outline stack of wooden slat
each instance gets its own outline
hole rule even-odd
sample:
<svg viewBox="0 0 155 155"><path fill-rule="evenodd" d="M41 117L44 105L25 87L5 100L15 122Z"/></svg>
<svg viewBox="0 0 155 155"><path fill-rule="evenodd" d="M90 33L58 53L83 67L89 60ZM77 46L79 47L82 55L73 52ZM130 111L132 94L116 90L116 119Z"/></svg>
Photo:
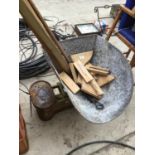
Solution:
<svg viewBox="0 0 155 155"><path fill-rule="evenodd" d="M102 87L115 79L115 77L111 74L109 69L94 65L94 64L89 63L93 55L93 51L86 51L88 52L83 52L78 54L74 54L70 56L72 61L73 62L69 64L72 75L72 77L71 77L67 74L64 72L60 73L60 77L61 79L72 92L75 93L79 92L80 90L90 95L96 97L94 98L100 99L104 94L103 90L100 88Z"/></svg>

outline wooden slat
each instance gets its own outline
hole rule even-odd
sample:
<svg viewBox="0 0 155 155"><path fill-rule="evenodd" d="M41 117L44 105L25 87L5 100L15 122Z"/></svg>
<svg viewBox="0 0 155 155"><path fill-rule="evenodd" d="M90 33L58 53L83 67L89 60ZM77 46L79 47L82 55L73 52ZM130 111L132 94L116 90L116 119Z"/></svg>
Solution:
<svg viewBox="0 0 155 155"><path fill-rule="evenodd" d="M81 75L79 74L78 73L77 84L81 86L82 84L82 79L83 79Z"/></svg>
<svg viewBox="0 0 155 155"><path fill-rule="evenodd" d="M75 82L76 83L77 83L78 75L77 77L77 72L76 71L73 63L69 63L70 68L73 78Z"/></svg>
<svg viewBox="0 0 155 155"><path fill-rule="evenodd" d="M107 68L102 67L94 65L90 63L89 63L86 65L85 66L88 70L88 68L92 68L104 71L109 72L111 71Z"/></svg>
<svg viewBox="0 0 155 155"><path fill-rule="evenodd" d="M47 27L45 27L45 25L43 21L41 21L36 12L29 2L30 1L24 0L20 0L19 2L19 6L20 12L27 24L32 30L38 39L41 43L43 47L47 52L55 66L58 70L59 71L65 70L68 74L70 71L69 67L68 62L63 52L64 51L61 51L57 44L55 42L53 37L51 37L50 33L53 33L48 31L47 32Z"/></svg>
<svg viewBox="0 0 155 155"><path fill-rule="evenodd" d="M84 64L84 65L90 61L93 55L93 51L86 51L88 52L77 53L79 54L74 54L70 56L73 62L80 61Z"/></svg>
<svg viewBox="0 0 155 155"><path fill-rule="evenodd" d="M98 95L92 86L88 83L86 83L83 79L82 84L81 91L82 91L98 99L102 98L100 97L102 96L98 96Z"/></svg>
<svg viewBox="0 0 155 155"><path fill-rule="evenodd" d="M94 78L90 83L90 84L93 88L95 91L97 95L98 96L102 96L104 94L102 90Z"/></svg>
<svg viewBox="0 0 155 155"><path fill-rule="evenodd" d="M89 67L91 68L88 68L88 72L89 71L95 74L96 75L101 75L105 76L109 74L109 72L102 70L93 68Z"/></svg>
<svg viewBox="0 0 155 155"><path fill-rule="evenodd" d="M109 76L97 76L97 80L96 80L99 86L101 87L109 83L115 79L116 78L112 75L107 75Z"/></svg>
<svg viewBox="0 0 155 155"><path fill-rule="evenodd" d="M135 67L135 52L130 62L131 67Z"/></svg>
<svg viewBox="0 0 155 155"><path fill-rule="evenodd" d="M74 94L78 92L80 89L76 83L64 72L63 72L59 74L60 76L60 78L65 84Z"/></svg>
<svg viewBox="0 0 155 155"><path fill-rule="evenodd" d="M74 64L76 68L79 72L81 76L82 76L86 83L89 83L93 88L96 92L96 93L98 96L103 95L103 91L102 90L97 83L90 73L89 73L83 64L79 61L75 62Z"/></svg>
<svg viewBox="0 0 155 155"><path fill-rule="evenodd" d="M81 88L82 91L86 92L86 93L96 97L96 98L100 98L104 93L100 87L99 86L95 79L94 79L88 83L86 83L84 79L80 76L78 77L80 77L80 81L79 82L82 87Z"/></svg>
<svg viewBox="0 0 155 155"><path fill-rule="evenodd" d="M132 49L130 50L135 51L135 49L134 45L133 45L123 36L119 33L116 33L116 36L130 48L128 49ZM114 30L114 32L115 32L115 31Z"/></svg>
<svg viewBox="0 0 155 155"><path fill-rule="evenodd" d="M86 82L91 82L89 81L93 80L93 78L91 74L89 73L85 67L81 62L82 61L77 61L73 63L75 64L74 65L75 67L83 78Z"/></svg>
<svg viewBox="0 0 155 155"><path fill-rule="evenodd" d="M117 14L116 18L115 18L110 30L109 31L107 35L106 39L109 40L112 34L114 29L116 26L116 25L120 18L122 11L121 9L120 9Z"/></svg>

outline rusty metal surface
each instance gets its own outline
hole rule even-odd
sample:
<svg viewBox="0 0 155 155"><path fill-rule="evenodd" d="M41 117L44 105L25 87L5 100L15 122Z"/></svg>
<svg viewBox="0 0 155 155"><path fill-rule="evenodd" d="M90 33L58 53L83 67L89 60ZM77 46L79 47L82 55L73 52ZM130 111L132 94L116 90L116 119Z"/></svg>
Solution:
<svg viewBox="0 0 155 155"><path fill-rule="evenodd" d="M31 102L35 107L39 117L41 120L46 121L50 120L55 114L63 110L73 107L69 99L67 94L63 91L62 85L59 83L56 85L52 87L48 82L41 80L42 81L37 81L31 85L30 89L29 90ZM59 93L57 94L54 93L54 89L60 90L59 91Z"/></svg>
<svg viewBox="0 0 155 155"><path fill-rule="evenodd" d="M91 62L102 67L106 67L109 68L112 73L116 78L116 80L102 88L105 93L105 95L98 101L104 105L104 109L100 110L96 109L96 108L95 104L91 102L91 100L82 92L77 93L79 94L74 94L64 85L65 90L67 93L71 101L74 106L84 118L91 122L96 123L104 123L110 121L115 118L119 116L124 110L129 103L132 96L133 88L133 78L132 74L131 69L127 61L119 50L113 46L101 37L96 35L89 35L91 36L86 36L68 40L60 42L65 50L67 55L69 56L71 54L85 51L90 50L94 50L94 53L93 58Z"/></svg>
<svg viewBox="0 0 155 155"><path fill-rule="evenodd" d="M34 106L37 108L43 109L48 108L53 104L54 104L55 100L55 98L52 87L51 86L48 82L44 81L38 81L34 83L33 83L30 88L29 93L30 91L31 100Z"/></svg>

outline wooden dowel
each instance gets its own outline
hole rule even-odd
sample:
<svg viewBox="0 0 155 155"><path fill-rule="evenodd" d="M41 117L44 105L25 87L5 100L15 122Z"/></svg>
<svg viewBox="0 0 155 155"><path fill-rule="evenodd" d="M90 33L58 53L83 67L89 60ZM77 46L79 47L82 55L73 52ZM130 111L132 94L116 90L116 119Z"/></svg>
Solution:
<svg viewBox="0 0 155 155"><path fill-rule="evenodd" d="M87 69L89 71L95 74L96 76L96 74L99 75L104 75L102 76L107 75L110 73L108 72L103 70L92 68L91 67Z"/></svg>
<svg viewBox="0 0 155 155"><path fill-rule="evenodd" d="M128 46L130 50L135 51L135 47L124 37L119 33L116 33L116 36Z"/></svg>

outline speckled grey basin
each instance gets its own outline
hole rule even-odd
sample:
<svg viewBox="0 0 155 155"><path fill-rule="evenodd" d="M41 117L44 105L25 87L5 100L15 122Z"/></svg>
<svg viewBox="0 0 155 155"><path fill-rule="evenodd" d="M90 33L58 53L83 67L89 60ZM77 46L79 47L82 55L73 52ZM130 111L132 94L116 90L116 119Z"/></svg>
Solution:
<svg viewBox="0 0 155 155"><path fill-rule="evenodd" d="M78 94L74 94L66 87L65 86L65 90L68 94L68 95L74 106L84 118L91 122L96 123L104 123L110 121L120 115L128 104L129 104L132 94L133 88L133 78L132 74L131 69L127 61L119 50L113 46L101 37L96 35L89 35L91 36L86 36L74 39L72 39L61 42L62 45L65 50L66 54L69 56L70 54L77 53L89 50L93 50L94 52L93 59L90 61L94 64L109 68L114 76L116 77L116 80L109 84L103 88L105 94L101 100L98 102L100 102L104 105L104 109L102 110L97 110L95 105L89 101L87 97L83 92L79 92Z"/></svg>

